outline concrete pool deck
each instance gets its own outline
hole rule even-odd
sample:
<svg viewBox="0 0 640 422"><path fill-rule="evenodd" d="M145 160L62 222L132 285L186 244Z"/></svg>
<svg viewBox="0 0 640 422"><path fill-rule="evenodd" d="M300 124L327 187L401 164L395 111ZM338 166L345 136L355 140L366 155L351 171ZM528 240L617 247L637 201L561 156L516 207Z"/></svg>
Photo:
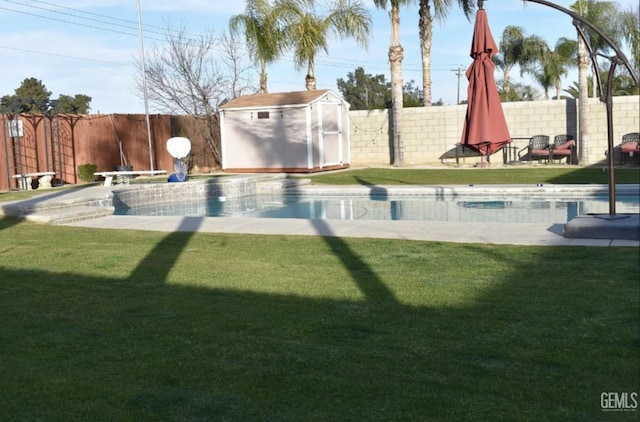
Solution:
<svg viewBox="0 0 640 422"><path fill-rule="evenodd" d="M564 236L565 224L533 223L455 222L412 221L348 220L318 220L250 218L113 216L113 210L99 204L109 202L113 191L124 187L89 186L72 189L52 190L27 200L0 203L0 214L11 215L21 215L30 220L46 223L58 220L67 226L103 229L121 229L169 232L179 231L196 232L280 235L298 235L398 239L468 243L563 246L640 247L640 241L619 238L619 232L639 231L637 214L627 218L613 220L614 230L602 225L602 219L586 219L592 222L580 221L588 227L599 225L596 238L568 238ZM582 187L573 187L569 190L574 193L591 192L600 186L589 185ZM484 191L502 191L505 187L477 186ZM558 191L560 186L549 185L536 190ZM83 201L93 201L97 206L72 206ZM34 210L26 214L20 212L27 208ZM563 192L569 192L567 185L562 185ZM510 186L511 189L523 189L522 186ZM629 188L637 193L638 185ZM467 190L467 186L458 188L461 192ZM428 187L414 187L410 189L428 189ZM447 187L455 192L456 186ZM332 188L344 191L344 187Z"/></svg>

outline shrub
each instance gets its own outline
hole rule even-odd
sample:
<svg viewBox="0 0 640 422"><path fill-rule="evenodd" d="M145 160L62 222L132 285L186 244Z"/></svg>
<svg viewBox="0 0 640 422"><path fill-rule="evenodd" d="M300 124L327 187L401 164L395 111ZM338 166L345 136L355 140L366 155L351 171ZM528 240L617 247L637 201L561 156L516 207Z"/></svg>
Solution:
<svg viewBox="0 0 640 422"><path fill-rule="evenodd" d="M78 166L78 178L84 182L93 182L95 178L94 174L97 170L97 164L83 164Z"/></svg>

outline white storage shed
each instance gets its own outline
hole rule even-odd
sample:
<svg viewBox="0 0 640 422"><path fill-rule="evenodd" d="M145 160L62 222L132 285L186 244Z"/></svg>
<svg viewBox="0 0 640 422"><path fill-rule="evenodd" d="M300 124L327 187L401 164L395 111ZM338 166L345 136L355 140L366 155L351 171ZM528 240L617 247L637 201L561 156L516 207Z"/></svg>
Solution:
<svg viewBox="0 0 640 422"><path fill-rule="evenodd" d="M331 90L308 91L249 95L233 99L220 107L221 148L222 152L222 170L230 172L317 172L348 167L350 162L349 119L349 104Z"/></svg>

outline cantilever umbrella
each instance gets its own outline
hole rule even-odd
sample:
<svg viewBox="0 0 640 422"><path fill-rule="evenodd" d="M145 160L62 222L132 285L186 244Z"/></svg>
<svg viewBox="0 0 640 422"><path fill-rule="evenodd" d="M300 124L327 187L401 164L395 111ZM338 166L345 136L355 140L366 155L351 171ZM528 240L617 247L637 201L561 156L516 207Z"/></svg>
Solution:
<svg viewBox="0 0 640 422"><path fill-rule="evenodd" d="M494 77L495 66L491 57L497 53L498 49L489 28L486 11L481 8L477 11L470 55L474 60L466 72L469 82L467 111L462 134L461 143L479 152L482 157L488 156L502 148L509 143L511 139L506 123Z"/></svg>

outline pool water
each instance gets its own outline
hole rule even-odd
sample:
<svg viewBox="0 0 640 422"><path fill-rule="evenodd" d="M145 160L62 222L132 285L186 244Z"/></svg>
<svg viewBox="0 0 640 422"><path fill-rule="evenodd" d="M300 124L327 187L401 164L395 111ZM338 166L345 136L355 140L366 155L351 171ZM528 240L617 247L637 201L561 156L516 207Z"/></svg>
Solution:
<svg viewBox="0 0 640 422"><path fill-rule="evenodd" d="M203 201L162 203L129 208L116 209L115 215L164 216L198 216L240 218L283 218L306 219L375 220L435 221L533 223L566 223L579 214L600 213L608 213L609 205L607 197L596 197L569 199L548 198L504 197L407 197L393 198L369 196L355 197L312 197L295 195L285 196L249 196L237 198L220 198ZM618 213L640 213L639 197L635 196L617 197L616 207Z"/></svg>

